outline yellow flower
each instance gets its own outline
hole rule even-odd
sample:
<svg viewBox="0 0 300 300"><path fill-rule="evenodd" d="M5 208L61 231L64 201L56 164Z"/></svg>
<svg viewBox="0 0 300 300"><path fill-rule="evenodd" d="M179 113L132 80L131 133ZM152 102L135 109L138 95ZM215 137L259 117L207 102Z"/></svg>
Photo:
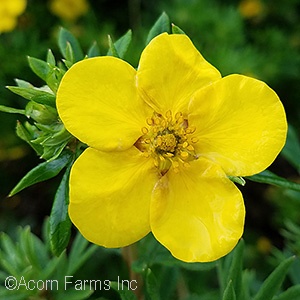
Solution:
<svg viewBox="0 0 300 300"><path fill-rule="evenodd" d="M259 0L242 0L239 5L239 10L241 14L243 17L248 19L256 17L262 14L264 8L262 2Z"/></svg>
<svg viewBox="0 0 300 300"><path fill-rule="evenodd" d="M52 13L60 18L65 20L68 21L74 21L81 16L87 13L89 6L87 0L52 0L50 3L50 9Z"/></svg>
<svg viewBox="0 0 300 300"><path fill-rule="evenodd" d="M242 75L232 75L222 78L219 72L203 58L186 35L169 35L165 33L153 39L143 51L137 71L125 61L112 57L97 57L78 62L63 77L57 96L57 105L60 116L67 129L80 140L90 145L73 165L70 178L70 198L69 213L72 221L86 238L92 242L107 247L123 247L139 240L151 231L157 240L167 248L178 259L189 262L215 260L231 251L243 233L245 211L241 193L228 176L245 176L260 172L271 164L284 145L287 127L284 109L275 92L262 82Z"/></svg>
<svg viewBox="0 0 300 300"><path fill-rule="evenodd" d="M0 33L2 32L6 32L11 31L16 27L17 21L17 17L23 13L26 7L26 0L0 0Z"/></svg>

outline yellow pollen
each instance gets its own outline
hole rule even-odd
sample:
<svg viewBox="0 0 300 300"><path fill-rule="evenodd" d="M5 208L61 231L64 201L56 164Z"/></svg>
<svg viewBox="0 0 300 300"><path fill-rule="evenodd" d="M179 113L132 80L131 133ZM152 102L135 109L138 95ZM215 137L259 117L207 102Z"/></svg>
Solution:
<svg viewBox="0 0 300 300"><path fill-rule="evenodd" d="M188 145L187 148L187 150L192 151L194 151L194 147L192 145Z"/></svg>
<svg viewBox="0 0 300 300"><path fill-rule="evenodd" d="M176 139L173 134L164 134L166 135L161 135L157 137L157 143L158 149L157 147L158 152L161 151L170 152L174 152L176 147L177 143Z"/></svg>
<svg viewBox="0 0 300 300"><path fill-rule="evenodd" d="M176 121L177 120L181 117L182 117L182 113L181 112L177 112L175 116Z"/></svg>
<svg viewBox="0 0 300 300"><path fill-rule="evenodd" d="M185 161L183 165L185 168L189 168L190 167L190 163L186 162Z"/></svg>
<svg viewBox="0 0 300 300"><path fill-rule="evenodd" d="M147 118L146 121L147 124L151 126L153 125L153 119L151 118Z"/></svg>
<svg viewBox="0 0 300 300"><path fill-rule="evenodd" d="M180 154L180 156L184 159L185 159L189 156L188 152L182 151Z"/></svg>
<svg viewBox="0 0 300 300"><path fill-rule="evenodd" d="M175 173L179 173L179 168L173 168L173 170Z"/></svg>
<svg viewBox="0 0 300 300"><path fill-rule="evenodd" d="M169 110L168 110L165 115L167 119L172 118L172 112Z"/></svg>
<svg viewBox="0 0 300 300"><path fill-rule="evenodd" d="M187 128L186 132L187 134L191 134L195 132L196 128L197 127L192 126L188 128Z"/></svg>
<svg viewBox="0 0 300 300"><path fill-rule="evenodd" d="M145 134L149 133L148 132L148 129L145 127L142 128L142 133Z"/></svg>
<svg viewBox="0 0 300 300"><path fill-rule="evenodd" d="M155 118L154 121L155 124L158 125L160 124L160 119L159 118Z"/></svg>
<svg viewBox="0 0 300 300"><path fill-rule="evenodd" d="M187 148L189 144L187 144L189 143L185 141L182 145L183 148Z"/></svg>
<svg viewBox="0 0 300 300"><path fill-rule="evenodd" d="M178 161L173 161L173 166L174 168L178 168L179 166L179 165Z"/></svg>
<svg viewBox="0 0 300 300"><path fill-rule="evenodd" d="M193 143L197 143L198 142L198 138L193 137L191 140Z"/></svg>

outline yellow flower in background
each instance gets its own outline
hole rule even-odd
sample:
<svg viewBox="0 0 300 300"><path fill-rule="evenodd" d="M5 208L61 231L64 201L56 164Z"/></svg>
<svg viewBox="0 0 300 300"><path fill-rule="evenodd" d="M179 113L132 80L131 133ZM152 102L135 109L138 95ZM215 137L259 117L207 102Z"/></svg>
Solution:
<svg viewBox="0 0 300 300"><path fill-rule="evenodd" d="M0 33L5 32L11 31L15 28L17 24L17 20L18 16L22 14L25 10L26 6L26 0L0 0Z"/></svg>
<svg viewBox="0 0 300 300"><path fill-rule="evenodd" d="M69 214L72 221L86 238L92 242L107 247L123 247L138 241L151 231L157 240L167 248L178 259L189 262L202 262L215 260L225 255L233 249L243 233L245 210L241 192L227 176L245 176L257 173L265 169L273 162L285 143L287 127L284 109L276 93L261 81L240 75L232 75L222 78L219 72L203 58L186 35L169 35L165 33L153 39L144 50L137 70L121 59L106 56L88 59L76 63L63 77L57 96L57 105L60 118L71 133L89 146L76 161L71 169Z"/></svg>
<svg viewBox="0 0 300 300"><path fill-rule="evenodd" d="M50 5L50 9L53 14L64 20L69 21L74 21L80 17L86 14L89 8L89 4L87 0L51 0Z"/></svg>
<svg viewBox="0 0 300 300"><path fill-rule="evenodd" d="M262 14L264 8L262 2L259 0L242 0L239 5L239 10L242 16L247 19L253 18L258 16Z"/></svg>

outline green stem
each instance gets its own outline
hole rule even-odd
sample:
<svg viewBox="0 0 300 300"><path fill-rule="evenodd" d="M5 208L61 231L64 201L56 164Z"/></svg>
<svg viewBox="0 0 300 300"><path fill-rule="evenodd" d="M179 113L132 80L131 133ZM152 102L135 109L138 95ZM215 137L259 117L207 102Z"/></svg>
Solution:
<svg viewBox="0 0 300 300"><path fill-rule="evenodd" d="M137 273L133 272L131 266L134 261L137 260L137 256L138 256L136 244L132 244L132 245L122 248L122 256L127 265L129 273L130 280L132 283L133 279L137 284L137 288L133 291L135 294L138 300L144 300L143 289L143 280L141 275Z"/></svg>

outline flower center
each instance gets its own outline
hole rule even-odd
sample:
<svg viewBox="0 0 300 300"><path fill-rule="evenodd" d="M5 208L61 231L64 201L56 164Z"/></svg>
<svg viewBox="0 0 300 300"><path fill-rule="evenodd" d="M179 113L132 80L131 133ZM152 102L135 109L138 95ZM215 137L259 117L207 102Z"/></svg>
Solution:
<svg viewBox="0 0 300 300"><path fill-rule="evenodd" d="M172 113L170 110L164 115L153 113L153 117L147 118L146 122L148 126L142 128L142 135L135 144L138 149L143 152L146 157L153 157L155 166L156 166L163 176L172 166L175 172L178 172L180 162L185 167L189 167L189 162L198 158L193 145L197 143L198 139L193 136L196 128L192 126L189 126L188 121L181 112L176 113L174 117Z"/></svg>

